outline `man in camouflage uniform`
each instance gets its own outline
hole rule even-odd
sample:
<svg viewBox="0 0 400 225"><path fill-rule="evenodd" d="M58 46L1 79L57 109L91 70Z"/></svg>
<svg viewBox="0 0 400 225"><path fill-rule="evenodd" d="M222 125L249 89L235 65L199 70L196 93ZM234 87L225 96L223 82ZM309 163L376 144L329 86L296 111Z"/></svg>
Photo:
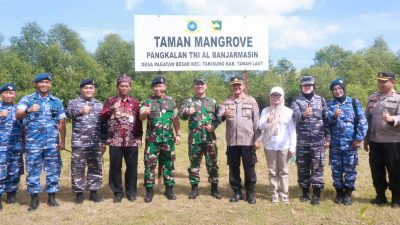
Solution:
<svg viewBox="0 0 400 225"><path fill-rule="evenodd" d="M52 95L49 91L51 87L51 75L47 73L42 73L37 75L34 81L36 89L35 93L26 96L21 99L17 108L16 118L20 119L24 118L24 124L26 128L26 164L27 176L26 180L28 193L31 194L31 203L28 209L29 211L36 210L39 205L39 197L38 195L41 191L40 177L43 164L46 174L46 191L48 194L48 200L47 202L50 207L56 207L58 204L55 198L55 194L59 189L59 180L62 163L59 151L65 149L65 133L66 135L65 117L66 117L62 103L58 98Z"/></svg>
<svg viewBox="0 0 400 225"><path fill-rule="evenodd" d="M312 206L320 203L320 193L324 186L323 173L325 158L325 150L329 145L330 136L329 135L329 129L327 121L327 109L325 99L314 93L315 83L314 77L307 75L301 78L300 85L302 95L298 96L292 104L293 116L296 123L297 140L296 161L298 169L298 182L303 192L303 196L299 199L304 202L309 200L308 194L310 185L313 187L313 193L311 201Z"/></svg>
<svg viewBox="0 0 400 225"><path fill-rule="evenodd" d="M16 202L15 196L19 186L20 178L24 171L23 169L22 148L22 121L16 119L15 115L17 107L12 103L16 97L16 86L11 83L7 83L0 87L1 100L0 103L0 172L0 200L3 193L7 191L7 203L11 204ZM2 209L1 199L0 201L0 209Z"/></svg>
<svg viewBox="0 0 400 225"><path fill-rule="evenodd" d="M192 190L189 195L189 199L194 199L199 195L198 186L200 182L200 175L199 177L200 165L204 154L205 157L207 170L209 177L208 179L211 184L211 195L217 199L221 199L221 196L218 190L218 177L219 179L217 160L217 147L215 143L216 139L214 131L218 124L217 114L219 109L219 106L214 99L206 96L207 85L204 78L197 78L193 80L193 87L195 94L195 96L185 100L181 106L179 115L184 120L189 120L189 137L188 135L189 155L190 165L188 169L189 175L189 180L192 186Z"/></svg>
<svg viewBox="0 0 400 225"><path fill-rule="evenodd" d="M164 195L170 200L175 200L176 198L173 191L173 187L175 184L174 178L175 144L180 144L180 129L178 113L175 102L173 99L165 94L166 88L166 79L160 76L153 79L152 83L153 95L142 102L141 106L140 115L141 120L147 120L146 143L144 155L145 170L144 173L144 185L146 188L145 202L151 202L154 194L153 188L155 180L155 169L157 165L157 160L161 160L163 173L164 183L166 187ZM177 135L174 138L173 127Z"/></svg>
<svg viewBox="0 0 400 225"><path fill-rule="evenodd" d="M400 208L400 94L396 92L394 88L395 80L395 74L390 72L380 72L378 75L378 92L369 96L366 108L366 116L368 121L369 127L367 134L364 141L364 150L369 151L369 162L371 169L373 183L377 196L371 203L379 205L386 204L387 200L385 193L388 186L392 193L392 199L391 206L394 208ZM386 170L388 174L388 182L386 178Z"/></svg>
<svg viewBox="0 0 400 225"><path fill-rule="evenodd" d="M242 160L245 177L244 187L245 185L247 200L249 204L256 204L256 200L254 194L254 190L257 179L255 171L255 164L257 163L256 150L260 147L261 141L261 132L258 128L259 114L259 110L258 105L254 98L245 94L244 91L245 85L241 77L233 77L231 80L232 97L225 100L218 113L218 118L221 122L226 120L227 159L229 167L229 182L234 194L230 200L230 202L237 202L243 199L242 194L242 187L240 173L240 165Z"/></svg>
<svg viewBox="0 0 400 225"><path fill-rule="evenodd" d="M130 93L132 89L132 78L126 74L122 74L117 79L117 95L109 97L105 103L101 113L101 119L108 124L107 135L107 143L110 147L109 156L110 154L109 185L114 194L113 203L120 203L124 195L122 183L122 160L124 159L126 165L125 176L125 190L127 200L132 202L136 200L137 186L138 151L141 145L142 133L142 122L139 117L140 108L139 103Z"/></svg>
<svg viewBox="0 0 400 225"><path fill-rule="evenodd" d="M355 182L357 174L356 169L358 162L358 154L357 149L361 147L361 144L367 132L368 126L364 111L359 100L353 99L346 95L346 91L345 84L342 78L338 78L331 82L330 89L334 98L328 105L328 112L327 116L329 124L331 138L330 145L329 160L332 170L333 186L335 187L337 195L335 201L336 204L352 205L352 200L351 195L353 190L355 190Z"/></svg>
<svg viewBox="0 0 400 225"><path fill-rule="evenodd" d="M80 88L80 96L70 101L66 110L66 115L72 119L72 132L71 145L72 149L71 168L72 173L71 174L72 190L76 195L75 203L82 204L84 200L83 192L87 189L90 190L90 195L89 199L94 202L99 202L102 200L98 197L97 192L102 186L102 150L106 151L104 143L105 139L101 134L101 121L99 117L103 106L103 104L94 98L95 88L95 84L93 79L86 79L81 81ZM87 178L85 176L87 166Z"/></svg>

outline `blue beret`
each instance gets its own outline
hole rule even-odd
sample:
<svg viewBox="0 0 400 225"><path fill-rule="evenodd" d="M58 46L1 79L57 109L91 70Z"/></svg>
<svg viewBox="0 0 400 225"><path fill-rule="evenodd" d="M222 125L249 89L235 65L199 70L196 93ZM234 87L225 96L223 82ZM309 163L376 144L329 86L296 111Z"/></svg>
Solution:
<svg viewBox="0 0 400 225"><path fill-rule="evenodd" d="M16 86L12 83L7 83L3 84L0 88L0 93L4 92L5 91L16 91Z"/></svg>
<svg viewBox="0 0 400 225"><path fill-rule="evenodd" d="M35 84L36 83L43 80L51 80L49 81L53 80L51 78L51 74L49 73L39 73L41 74L37 74L34 80Z"/></svg>
<svg viewBox="0 0 400 225"><path fill-rule="evenodd" d="M342 78L338 78L334 80L333 80L330 85L330 89L332 92L333 87L337 85L338 85L343 89L345 90L345 83L343 79Z"/></svg>
<svg viewBox="0 0 400 225"><path fill-rule="evenodd" d="M166 83L166 81L164 77L160 76L157 77L152 80L151 87L154 87L155 85L162 84Z"/></svg>
<svg viewBox="0 0 400 225"><path fill-rule="evenodd" d="M95 86L94 80L92 79L86 79L82 80L80 84L80 88L84 87L86 85L94 85Z"/></svg>

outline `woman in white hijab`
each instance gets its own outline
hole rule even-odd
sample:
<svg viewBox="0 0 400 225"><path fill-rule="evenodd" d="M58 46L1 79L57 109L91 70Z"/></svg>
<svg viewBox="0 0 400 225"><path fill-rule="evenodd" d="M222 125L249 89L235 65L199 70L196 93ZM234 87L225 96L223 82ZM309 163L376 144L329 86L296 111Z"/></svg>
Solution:
<svg viewBox="0 0 400 225"><path fill-rule="evenodd" d="M271 184L272 200L273 203L278 203L280 200L289 205L289 187L288 164L290 158L295 155L296 141L296 131L294 122L292 119L292 110L284 105L284 90L280 87L273 87L270 92L270 106L263 109L259 122L259 128L263 133L263 144L268 168L269 180Z"/></svg>

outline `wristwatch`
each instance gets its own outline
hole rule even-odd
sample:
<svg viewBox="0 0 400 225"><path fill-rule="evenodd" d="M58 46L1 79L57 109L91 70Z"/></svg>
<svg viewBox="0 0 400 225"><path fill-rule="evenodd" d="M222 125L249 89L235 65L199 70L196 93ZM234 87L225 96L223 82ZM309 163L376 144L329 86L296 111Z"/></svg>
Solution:
<svg viewBox="0 0 400 225"><path fill-rule="evenodd" d="M28 112L29 107L28 107L23 111L27 114L29 114L29 110Z"/></svg>

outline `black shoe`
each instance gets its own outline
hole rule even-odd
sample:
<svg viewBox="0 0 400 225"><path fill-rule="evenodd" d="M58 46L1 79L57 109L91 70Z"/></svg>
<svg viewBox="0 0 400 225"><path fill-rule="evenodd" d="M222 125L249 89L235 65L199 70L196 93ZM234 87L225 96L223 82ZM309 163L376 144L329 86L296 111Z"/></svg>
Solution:
<svg viewBox="0 0 400 225"><path fill-rule="evenodd" d="M221 199L221 194L219 192L218 187L218 183L212 183L211 186L211 196L212 196L217 199Z"/></svg>
<svg viewBox="0 0 400 225"><path fill-rule="evenodd" d="M246 192L246 197L249 204L256 204L256 200L254 196L254 194L251 190L251 192Z"/></svg>
<svg viewBox="0 0 400 225"><path fill-rule="evenodd" d="M352 193L353 189L346 188L343 197L344 195L343 200L343 204L346 205L352 205L353 201L352 203Z"/></svg>
<svg viewBox="0 0 400 225"><path fill-rule="evenodd" d="M1 198L1 193L0 195L0 210L4 209L3 208Z"/></svg>
<svg viewBox="0 0 400 225"><path fill-rule="evenodd" d="M97 191L90 191L89 200L93 202L98 203L102 201L102 200L97 193Z"/></svg>
<svg viewBox="0 0 400 225"><path fill-rule="evenodd" d="M123 193L114 192L113 204L114 203L120 203L121 202L123 197Z"/></svg>
<svg viewBox="0 0 400 225"><path fill-rule="evenodd" d="M233 196L232 197L229 201L232 202L238 202L238 201L243 199L243 197L241 191L235 191Z"/></svg>
<svg viewBox="0 0 400 225"><path fill-rule="evenodd" d="M392 198L391 207L394 208L400 208L400 194L394 191L392 191Z"/></svg>
<svg viewBox="0 0 400 225"><path fill-rule="evenodd" d="M335 188L336 192L336 197L334 201L337 204L342 204L343 202L344 193L342 188Z"/></svg>
<svg viewBox="0 0 400 225"><path fill-rule="evenodd" d="M300 196L300 201L302 202L306 202L310 200L309 195L308 197L309 191L309 189L307 188L303 188L302 191L302 196Z"/></svg>
<svg viewBox="0 0 400 225"><path fill-rule="evenodd" d="M127 199L129 201L133 202L137 200L136 193L134 192L132 193L126 193Z"/></svg>
<svg viewBox="0 0 400 225"><path fill-rule="evenodd" d="M173 186L166 186L166 189L164 194L167 198L169 200L176 200L176 196L174 194L173 190Z"/></svg>
<svg viewBox="0 0 400 225"><path fill-rule="evenodd" d="M318 205L320 204L320 200L321 188L315 187L313 189L313 193L310 204L314 205Z"/></svg>
<svg viewBox="0 0 400 225"><path fill-rule="evenodd" d="M48 199L47 203L49 206L50 207L58 207L59 205L55 198L55 195L57 194L53 193L48 193Z"/></svg>
<svg viewBox="0 0 400 225"><path fill-rule="evenodd" d="M153 196L154 196L154 192L153 188L146 188L146 195L144 199L145 202L147 203L152 202Z"/></svg>
<svg viewBox="0 0 400 225"><path fill-rule="evenodd" d="M378 194L375 199L371 201L372 204L379 205L387 204L388 202L386 197L384 193L380 193L382 194Z"/></svg>
<svg viewBox="0 0 400 225"><path fill-rule="evenodd" d="M37 209L39 205L39 199L38 194L31 194L31 200L30 207L29 205L28 211L33 211Z"/></svg>
<svg viewBox="0 0 400 225"><path fill-rule="evenodd" d="M77 193L76 194L75 203L78 204L83 204L84 198L84 194L81 192Z"/></svg>
<svg viewBox="0 0 400 225"><path fill-rule="evenodd" d="M199 192L198 185L192 185L192 189L190 193L189 194L188 198L191 199L196 199L199 194Z"/></svg>
<svg viewBox="0 0 400 225"><path fill-rule="evenodd" d="M8 204L12 204L16 203L16 197L15 199L16 193L17 192L7 192L7 198L6 203Z"/></svg>

